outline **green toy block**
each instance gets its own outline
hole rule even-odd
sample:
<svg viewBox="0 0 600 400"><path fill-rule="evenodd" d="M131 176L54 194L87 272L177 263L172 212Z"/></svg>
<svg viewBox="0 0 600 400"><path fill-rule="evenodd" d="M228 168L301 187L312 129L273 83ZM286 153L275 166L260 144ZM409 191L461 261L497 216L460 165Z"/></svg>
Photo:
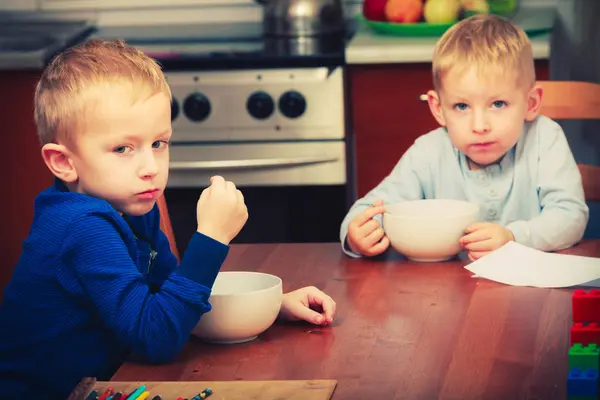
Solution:
<svg viewBox="0 0 600 400"><path fill-rule="evenodd" d="M567 400L599 400L594 396L569 396L568 395Z"/></svg>
<svg viewBox="0 0 600 400"><path fill-rule="evenodd" d="M590 369L594 369L598 370L600 365L600 350L597 344L591 344L584 346L580 343L576 343L569 349L569 369L578 368L583 370Z"/></svg>

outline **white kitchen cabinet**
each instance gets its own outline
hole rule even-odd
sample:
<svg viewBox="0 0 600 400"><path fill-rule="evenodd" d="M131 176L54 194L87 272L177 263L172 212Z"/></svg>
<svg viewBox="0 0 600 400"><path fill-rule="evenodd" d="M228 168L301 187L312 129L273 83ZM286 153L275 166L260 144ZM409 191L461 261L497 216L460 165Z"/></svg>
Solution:
<svg viewBox="0 0 600 400"><path fill-rule="evenodd" d="M173 7L200 6L205 5L221 6L236 5L250 5L254 3L253 0L38 0L41 4L41 9L46 10L112 10L130 8L150 8Z"/></svg>
<svg viewBox="0 0 600 400"><path fill-rule="evenodd" d="M33 11L37 10L39 5L37 0L0 0L0 11Z"/></svg>
<svg viewBox="0 0 600 400"><path fill-rule="evenodd" d="M217 6L226 7L232 5L250 5L257 4L252 0L27 0L32 2L39 1L40 5L43 10L112 10L143 7L144 8L179 7L200 6ZM362 0L344 0L344 2L349 4L362 2ZM17 4L18 0L8 0ZM0 0L1 2L6 0Z"/></svg>

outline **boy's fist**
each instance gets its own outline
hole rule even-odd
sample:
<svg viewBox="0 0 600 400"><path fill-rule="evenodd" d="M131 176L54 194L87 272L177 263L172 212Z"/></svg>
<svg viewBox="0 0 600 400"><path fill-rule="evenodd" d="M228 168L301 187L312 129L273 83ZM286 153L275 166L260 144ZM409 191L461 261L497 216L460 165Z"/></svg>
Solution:
<svg viewBox="0 0 600 400"><path fill-rule="evenodd" d="M471 225L465 230L465 234L460 240L461 247L467 250L470 261L474 261L501 247L509 241L514 241L515 239L511 231L501 225L485 222L479 222Z"/></svg>
<svg viewBox="0 0 600 400"><path fill-rule="evenodd" d="M389 247L390 243L378 221L373 219L374 216L385 213L385 208L382 200L377 200L373 205L357 216L350 222L348 230L347 241L348 245L353 252L368 256L375 256L381 254Z"/></svg>
<svg viewBox="0 0 600 400"><path fill-rule="evenodd" d="M248 213L242 193L237 189L233 182L226 181L220 176L213 176L211 179L211 185L202 192L197 204L197 217L198 227L197 231L218 241L228 245L233 238L237 235L244 225L248 217Z"/></svg>

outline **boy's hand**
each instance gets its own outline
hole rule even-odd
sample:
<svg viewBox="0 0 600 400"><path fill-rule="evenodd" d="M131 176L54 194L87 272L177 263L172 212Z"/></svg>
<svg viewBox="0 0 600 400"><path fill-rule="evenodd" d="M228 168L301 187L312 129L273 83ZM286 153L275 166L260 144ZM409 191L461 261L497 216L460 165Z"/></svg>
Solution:
<svg viewBox="0 0 600 400"><path fill-rule="evenodd" d="M384 229L380 226L378 221L373 219L374 216L385 212L385 208L382 200L377 200L373 205L357 216L350 222L348 230L347 241L348 245L353 252L368 256L375 256L384 252L390 245L389 239L385 235Z"/></svg>
<svg viewBox="0 0 600 400"><path fill-rule="evenodd" d="M303 320L318 325L330 324L333 320L336 308L336 303L332 298L320 290L313 286L309 286L290 292L284 294L280 311L279 317L291 321Z"/></svg>
<svg viewBox="0 0 600 400"><path fill-rule="evenodd" d="M468 257L472 262L495 250L507 243L509 241L514 241L515 239L511 231L500 225L492 223L482 222L471 224L465 231L466 235L460 239L461 247L465 248L468 252Z"/></svg>
<svg viewBox="0 0 600 400"><path fill-rule="evenodd" d="M246 222L248 217L248 213L242 193L238 190L232 182L226 181L220 176L213 176L211 179L211 185L202 192L197 204L197 217L198 227L197 231L218 241L227 245L239 232Z"/></svg>

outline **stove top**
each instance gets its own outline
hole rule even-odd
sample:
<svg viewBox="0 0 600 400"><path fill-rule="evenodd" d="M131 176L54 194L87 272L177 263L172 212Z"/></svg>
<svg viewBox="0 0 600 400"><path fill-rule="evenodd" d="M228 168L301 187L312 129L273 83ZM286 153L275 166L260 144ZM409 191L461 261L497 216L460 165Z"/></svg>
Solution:
<svg viewBox="0 0 600 400"><path fill-rule="evenodd" d="M122 27L108 27L99 29L91 36L106 39L124 39L127 43L138 47L160 62L165 70L217 70L240 69L275 68L331 67L343 65L345 61L345 46L356 30L354 21L348 21L346 32L342 34L316 37L283 38L262 36L262 23L254 23L179 25Z"/></svg>

